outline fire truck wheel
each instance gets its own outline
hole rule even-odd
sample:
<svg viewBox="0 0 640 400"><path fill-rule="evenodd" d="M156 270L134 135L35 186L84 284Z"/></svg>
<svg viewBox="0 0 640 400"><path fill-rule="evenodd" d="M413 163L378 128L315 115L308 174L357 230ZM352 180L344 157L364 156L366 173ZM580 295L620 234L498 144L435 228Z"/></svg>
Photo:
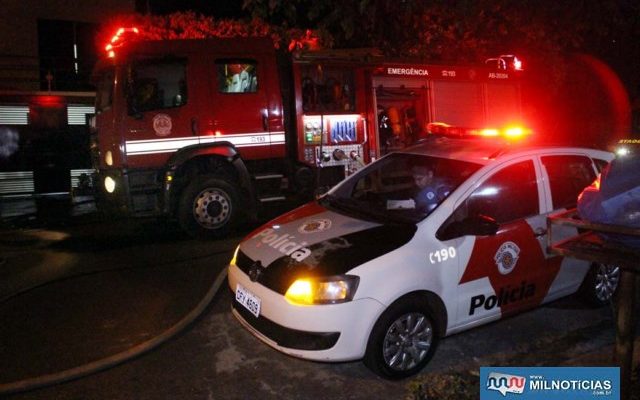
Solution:
<svg viewBox="0 0 640 400"><path fill-rule="evenodd" d="M434 354L438 339L436 320L432 317L433 313L426 298L416 295L411 295L402 298L393 303L379 318L371 332L363 362L375 373L384 378L391 379L400 379L413 375L422 369L429 361Z"/></svg>
<svg viewBox="0 0 640 400"><path fill-rule="evenodd" d="M616 293L620 276L620 268L616 265L597 263L593 263L582 284L581 291L587 302L596 307L606 305L612 300Z"/></svg>
<svg viewBox="0 0 640 400"><path fill-rule="evenodd" d="M204 176L198 178L189 184L182 193L178 208L178 219L182 228L193 237L206 238L216 238L224 236L236 225L239 214L239 197L235 188L225 180L216 176Z"/></svg>

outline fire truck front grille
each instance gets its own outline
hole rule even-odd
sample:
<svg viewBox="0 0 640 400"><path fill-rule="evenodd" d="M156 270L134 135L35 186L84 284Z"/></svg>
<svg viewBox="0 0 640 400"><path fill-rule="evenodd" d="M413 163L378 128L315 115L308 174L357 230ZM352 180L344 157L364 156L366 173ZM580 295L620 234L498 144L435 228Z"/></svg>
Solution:
<svg viewBox="0 0 640 400"><path fill-rule="evenodd" d="M132 195L132 208L135 213L149 213L153 212L157 210L157 203L156 196L149 195L145 194L139 195Z"/></svg>
<svg viewBox="0 0 640 400"><path fill-rule="evenodd" d="M128 175L129 177L129 185L131 189L143 189L152 188L156 189L160 186L158 182L157 175L157 171L130 171Z"/></svg>
<svg viewBox="0 0 640 400"><path fill-rule="evenodd" d="M129 192L131 197L131 201L130 205L134 213L139 214L152 214L157 212L161 209L159 200L162 193L162 185L161 181L158 177L158 172L154 170L144 171L129 171L128 176L128 180Z"/></svg>

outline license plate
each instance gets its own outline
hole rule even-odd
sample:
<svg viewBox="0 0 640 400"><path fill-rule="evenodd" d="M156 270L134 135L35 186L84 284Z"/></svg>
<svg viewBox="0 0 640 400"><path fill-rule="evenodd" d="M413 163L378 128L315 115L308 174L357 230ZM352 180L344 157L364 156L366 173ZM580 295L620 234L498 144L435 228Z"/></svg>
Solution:
<svg viewBox="0 0 640 400"><path fill-rule="evenodd" d="M237 283L236 292L236 300L248 310L255 316L258 317L260 313L261 299L249 291L241 285Z"/></svg>

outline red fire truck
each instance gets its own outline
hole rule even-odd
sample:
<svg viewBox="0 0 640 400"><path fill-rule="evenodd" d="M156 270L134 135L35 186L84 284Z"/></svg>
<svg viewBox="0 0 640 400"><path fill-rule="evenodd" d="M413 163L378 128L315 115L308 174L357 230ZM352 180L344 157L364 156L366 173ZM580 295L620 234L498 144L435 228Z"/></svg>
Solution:
<svg viewBox="0 0 640 400"><path fill-rule="evenodd" d="M184 229L194 236L217 237L224 235L242 218L255 219L267 204L283 201L300 202L310 198L320 187L329 187L368 162L396 148L412 144L423 135L427 123L436 121L469 126L503 125L519 115L519 80L515 71L489 67L469 68L387 63L369 52L357 50L322 51L288 54L277 52L268 38L136 41L116 41L120 46L96 66L95 73L97 91L93 154L97 177L97 201L104 209L113 209L135 215L162 215L176 218Z"/></svg>

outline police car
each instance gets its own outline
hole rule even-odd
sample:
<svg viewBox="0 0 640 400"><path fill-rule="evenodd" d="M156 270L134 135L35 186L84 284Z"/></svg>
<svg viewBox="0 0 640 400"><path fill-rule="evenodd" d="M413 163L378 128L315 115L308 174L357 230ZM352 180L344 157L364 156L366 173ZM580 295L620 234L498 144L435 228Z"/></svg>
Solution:
<svg viewBox="0 0 640 400"><path fill-rule="evenodd" d="M342 361L364 359L365 364L380 376L395 379L413 375L428 363L440 338L493 321L582 290L595 303L609 302L618 284L619 268L551 255L546 251L547 214L575 206L578 194L614 156L607 152L583 148L515 145L503 139L471 139L434 135L419 145L381 158L337 185L323 197L283 215L252 232L240 244L229 266L228 282L236 297L231 308L236 318L261 341L289 355L319 361ZM419 207L416 170L432 170L430 197L437 199L429 207ZM572 227L554 234L554 238L576 235Z"/></svg>

